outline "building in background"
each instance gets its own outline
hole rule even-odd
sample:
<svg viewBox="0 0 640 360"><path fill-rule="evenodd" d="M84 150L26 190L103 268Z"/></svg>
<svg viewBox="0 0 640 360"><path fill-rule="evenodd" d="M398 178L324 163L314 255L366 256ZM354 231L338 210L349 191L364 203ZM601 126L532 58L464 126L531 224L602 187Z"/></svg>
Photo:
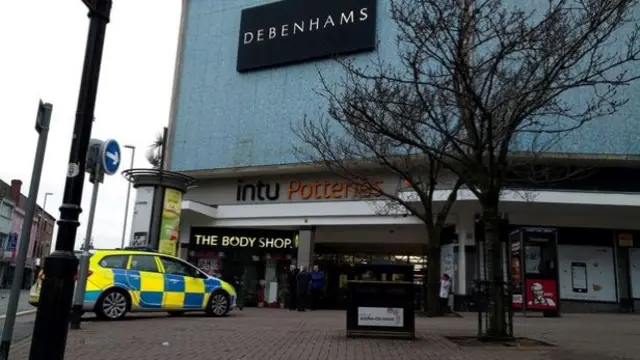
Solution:
<svg viewBox="0 0 640 360"><path fill-rule="evenodd" d="M10 185L0 179L0 283L0 287L5 288L9 287L13 278L17 250L21 241L21 234L24 220L27 197L21 193L22 180L12 180ZM56 219L38 205L34 214L26 262L23 287L28 289L42 264L42 259L48 255L50 251L54 228Z"/></svg>
<svg viewBox="0 0 640 360"><path fill-rule="evenodd" d="M274 251L261 249L258 241L241 242L228 240L241 237L242 229L233 234L228 228L250 228L259 233L253 237L264 238L276 231L296 231L300 237L291 261L302 265L321 264L327 276L327 294L345 286L343 267L370 257L411 260L422 254L428 241L424 224L414 216L383 214L376 210L377 199L325 171L301 163L292 149L301 142L291 128L304 120L325 116L326 102L317 92L321 86L318 70L328 82L340 80L342 68L332 59L320 59L347 48L355 60L367 64L378 57L388 62L398 61L395 28L387 1L278 1L266 0L196 1L184 0L166 156L166 169L196 177L199 185L184 194L180 228L181 256L186 259L197 257L198 264L208 261L224 272L231 254L250 254L255 258L257 272L244 282L263 283L278 281L270 256ZM624 109L604 121L593 121L562 138L559 158L582 158L590 166L597 166L588 177L546 187L529 183L530 194L505 194L501 207L514 227L554 228L557 232L557 262L545 262L541 251L533 245L523 249L526 271L533 276L543 262L554 268L558 278L558 295L564 310L617 311L626 303L640 302L640 195L637 136L640 130L637 119L640 102L638 82L619 90L629 92L629 101ZM475 215L481 211L477 199L462 190L448 220L447 235L442 237L442 269L454 278L452 290L461 301L473 293L473 280L482 278L480 267L481 232L475 228ZM386 193L397 191L398 196L413 196L397 176L383 173L371 175ZM201 241L194 229L208 229L206 234L226 233L227 239ZM327 36L331 41L314 40Z"/></svg>

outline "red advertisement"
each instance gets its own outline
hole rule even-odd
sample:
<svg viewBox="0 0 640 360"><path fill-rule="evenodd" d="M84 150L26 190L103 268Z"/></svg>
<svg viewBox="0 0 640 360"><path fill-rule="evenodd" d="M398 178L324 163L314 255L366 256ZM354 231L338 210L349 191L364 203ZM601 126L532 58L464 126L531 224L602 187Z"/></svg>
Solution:
<svg viewBox="0 0 640 360"><path fill-rule="evenodd" d="M558 300L557 291L556 280L542 279L526 279L526 293L527 309L536 310L552 310L557 309L557 304Z"/></svg>

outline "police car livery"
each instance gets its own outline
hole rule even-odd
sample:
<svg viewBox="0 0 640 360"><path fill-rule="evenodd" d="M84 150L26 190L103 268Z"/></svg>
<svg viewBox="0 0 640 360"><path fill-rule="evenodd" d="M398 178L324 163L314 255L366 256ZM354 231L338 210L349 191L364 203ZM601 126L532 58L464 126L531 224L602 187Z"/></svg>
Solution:
<svg viewBox="0 0 640 360"><path fill-rule="evenodd" d="M91 256L84 300L84 311L91 311L101 318L113 320L121 319L129 312L152 311L166 311L173 315L179 315L189 311L203 311L212 316L224 316L235 307L236 292L232 285L209 275L179 258L154 252L153 251L126 250L94 250ZM43 278L41 273L30 292L29 303L37 307Z"/></svg>

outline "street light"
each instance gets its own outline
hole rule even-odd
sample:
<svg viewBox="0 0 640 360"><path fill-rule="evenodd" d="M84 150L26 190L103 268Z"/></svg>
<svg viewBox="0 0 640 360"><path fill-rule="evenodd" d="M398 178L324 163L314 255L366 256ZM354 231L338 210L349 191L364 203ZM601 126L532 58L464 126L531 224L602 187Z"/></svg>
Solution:
<svg viewBox="0 0 640 360"><path fill-rule="evenodd" d="M128 187L126 199L126 204L124 216L124 222L122 232L121 246L120 247L121 249L124 248L125 243L126 231L128 216L130 197L130 195L132 184L133 183L129 182ZM135 146L129 145L125 145L124 147L132 150L131 158L131 162L130 169L132 169L134 165L135 151Z"/></svg>
<svg viewBox="0 0 640 360"><path fill-rule="evenodd" d="M89 11L90 22L85 53L71 146L60 214L55 249L44 262L44 274L34 326L30 350L29 360L64 360L64 356L68 332L72 301L75 284L74 278L78 269L79 261L73 252L77 233L85 176L86 158L91 137L96 99L107 24L110 19L112 0L83 0Z"/></svg>

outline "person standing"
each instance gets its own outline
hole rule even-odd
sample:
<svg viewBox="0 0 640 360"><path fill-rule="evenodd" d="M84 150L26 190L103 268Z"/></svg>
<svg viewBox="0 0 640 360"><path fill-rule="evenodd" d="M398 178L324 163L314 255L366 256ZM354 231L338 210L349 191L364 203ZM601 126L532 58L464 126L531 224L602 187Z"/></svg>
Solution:
<svg viewBox="0 0 640 360"><path fill-rule="evenodd" d="M311 303L310 310L316 310L318 307L322 293L324 288L325 276L323 272L319 270L319 266L315 265L312 272L310 273L311 281Z"/></svg>
<svg viewBox="0 0 640 360"><path fill-rule="evenodd" d="M297 307L298 311L304 311L308 306L308 296L311 279L310 273L308 272L304 266L300 266L300 270L297 276L297 296L298 294L297 303Z"/></svg>
<svg viewBox="0 0 640 360"><path fill-rule="evenodd" d="M290 310L297 310L297 296L298 298L297 289L297 280L298 270L295 265L291 264L289 270L287 274L288 292L288 306Z"/></svg>
<svg viewBox="0 0 640 360"><path fill-rule="evenodd" d="M444 273L442 276L440 282L440 289L439 293L440 303L441 308L444 314L448 314L450 311L448 304L449 295L451 288L451 280L448 274Z"/></svg>

